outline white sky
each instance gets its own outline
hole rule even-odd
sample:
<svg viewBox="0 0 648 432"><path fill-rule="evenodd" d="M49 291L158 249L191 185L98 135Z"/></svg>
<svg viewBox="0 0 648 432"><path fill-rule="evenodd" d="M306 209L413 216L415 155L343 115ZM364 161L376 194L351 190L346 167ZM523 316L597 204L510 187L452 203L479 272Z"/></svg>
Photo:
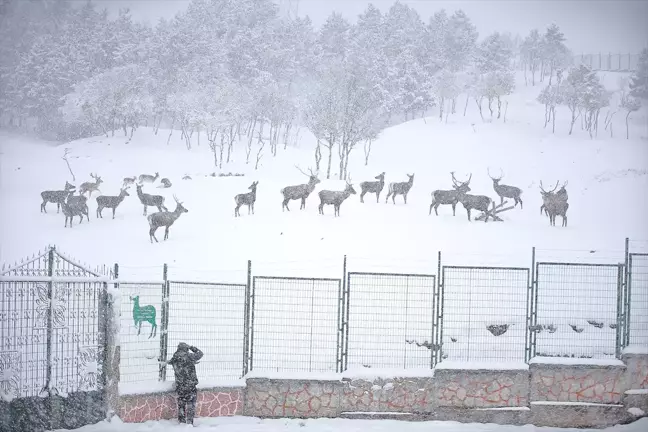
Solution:
<svg viewBox="0 0 648 432"><path fill-rule="evenodd" d="M552 21L558 24L568 39L568 45L575 54L586 53L637 53L643 48L648 46L648 0L400 0L416 9L426 22L435 11L444 8L449 12L462 8L476 25L481 37L494 31L508 31L524 36L533 28L545 29ZM336 11L352 21L364 10L367 4L372 3L382 11L387 10L395 0L275 0L284 4L292 3L294 9L296 4L300 16L309 15L315 26L320 26L331 12ZM190 0L91 0L99 6L107 8L111 13L116 13L120 8L129 7L135 19L154 23L160 18L170 18L186 7Z"/></svg>

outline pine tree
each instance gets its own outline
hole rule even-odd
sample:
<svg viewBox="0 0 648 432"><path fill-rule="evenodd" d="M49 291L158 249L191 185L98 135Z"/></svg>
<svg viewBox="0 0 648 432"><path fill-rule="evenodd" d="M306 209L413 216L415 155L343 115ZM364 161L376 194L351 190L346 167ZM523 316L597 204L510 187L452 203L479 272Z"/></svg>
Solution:
<svg viewBox="0 0 648 432"><path fill-rule="evenodd" d="M645 99L648 99L648 48L644 48L640 54L637 69L633 74L629 83L630 93L633 97Z"/></svg>

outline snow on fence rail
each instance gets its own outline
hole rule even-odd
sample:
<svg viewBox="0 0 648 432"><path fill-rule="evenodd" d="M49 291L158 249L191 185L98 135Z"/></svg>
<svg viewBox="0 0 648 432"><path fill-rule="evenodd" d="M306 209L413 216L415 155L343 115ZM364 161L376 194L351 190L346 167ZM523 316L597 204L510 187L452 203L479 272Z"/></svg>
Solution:
<svg viewBox="0 0 648 432"><path fill-rule="evenodd" d="M176 281L165 266L160 268L161 277L142 280L119 277L118 269L89 270L52 248L0 273L0 370L2 397L32 396L47 391L68 392L80 388L97 388L101 385L104 344L104 311L106 294L118 297L121 353L120 380L125 385L174 379L172 368L160 368L159 358L169 359L180 340L200 347L206 355L197 367L200 378L210 381L236 380L252 370L270 372L340 372L356 367L418 369L453 363L497 362L514 366L538 356L602 359L614 358L638 345L648 343L648 253L630 253L627 240L624 264L536 262L532 253L529 267L444 266L439 253L436 274L357 272L343 264L340 279L255 275L250 261L246 277L238 283Z"/></svg>

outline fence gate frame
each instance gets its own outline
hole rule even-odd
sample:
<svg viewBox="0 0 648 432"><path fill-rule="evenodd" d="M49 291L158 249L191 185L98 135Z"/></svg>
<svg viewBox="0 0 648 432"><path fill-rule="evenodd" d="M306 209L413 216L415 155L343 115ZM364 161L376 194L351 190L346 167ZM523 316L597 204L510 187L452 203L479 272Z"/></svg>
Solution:
<svg viewBox="0 0 648 432"><path fill-rule="evenodd" d="M621 351L625 338L626 328L628 324L628 316L625 305L628 294L628 286L626 274L627 266L623 263L614 264L608 263L589 263L567 262L541 261L535 262L535 253L533 269L534 275L531 291L533 291L531 304L529 305L531 313L530 315L531 319L527 329L528 335L529 345L528 349L529 355L527 362L531 359L536 356L537 348L537 343L536 332L531 330L537 323L537 314L539 287L539 282L542 282L539 277L539 270L541 266L567 267L579 267L614 268L617 270L616 283L616 312L615 347L615 357L620 359Z"/></svg>
<svg viewBox="0 0 648 432"><path fill-rule="evenodd" d="M72 361L72 371L67 370L65 380L72 389L66 389L64 399L69 393L82 392L98 392L101 396L103 407L108 403L107 380L109 365L108 353L109 333L109 313L108 284L113 273L106 267L91 270L58 251L55 246L50 246L18 264L0 270L0 281L1 285L25 284L25 290L39 290L39 299L36 306L19 303L21 307L12 314L21 321L26 313L28 319L35 322L34 307L37 307L45 328L44 386L36 395L21 396L21 391L17 394L16 399L27 398L34 396L46 396L42 401L47 412L46 426L49 430L68 427L61 423L60 415L56 415L51 411L57 404L52 402L51 396L59 396L61 392L53 381L55 363L67 359ZM74 290L76 286L82 286L85 291L94 292L92 301L83 301L83 297L72 300L57 296L58 285ZM84 318L89 311L90 316L96 313L96 325L80 335L73 330L68 322L75 319L79 315ZM59 347L57 336L63 340L71 339L73 357L56 358L54 353ZM82 380L95 389L83 390L79 378L83 367L89 367L88 373ZM32 346L39 337L32 332L24 338L24 347ZM24 417L19 421L26 422L24 426L46 413L35 413ZM96 338L96 344L84 346L85 350L79 350L83 344L83 336ZM19 371L24 367L22 355L18 355ZM80 427L93 419L81 419L77 422ZM25 381L18 376L18 385L22 385ZM11 371L11 362L5 359L5 366L9 365ZM76 388L72 383L75 376L77 384ZM85 412L86 406L76 407ZM73 408L72 417L77 414ZM65 330L61 333L54 330Z"/></svg>
<svg viewBox="0 0 648 432"><path fill-rule="evenodd" d="M344 289L342 294L343 314L340 318L343 341L341 348L341 368L340 373L346 371L348 367L348 355L350 300L352 288L352 276L357 275L367 276L406 277L411 277L432 279L431 290L431 295L432 307L430 312L432 315L431 347L429 347L430 353L430 369L433 369L439 361L440 352L439 335L439 324L441 319L442 311L440 308L440 299L439 290L440 284L438 275L430 274L408 273L380 272L345 272L345 278Z"/></svg>
<svg viewBox="0 0 648 432"><path fill-rule="evenodd" d="M525 362L528 362L526 355L528 352L529 336L529 332L528 328L530 324L531 317L530 310L532 291L533 272L532 267L490 266L472 266L450 265L441 265L441 261L439 258L439 289L441 297L441 308L439 316L439 330L438 345L439 349L438 358L438 362L442 362L443 334L443 317L445 302L445 269L481 270L488 271L492 270L507 271L526 272L527 276L526 306L526 318L525 320L527 328L525 332Z"/></svg>
<svg viewBox="0 0 648 432"><path fill-rule="evenodd" d="M244 358L243 363L244 375L253 370L254 366L254 329L256 302L256 284L257 280L275 280L291 281L326 282L336 282L338 286L337 301L337 315L336 319L337 323L336 335L337 339L336 348L336 372L341 372L340 367L342 363L342 352L343 328L341 327L343 302L343 279L335 278L307 277L262 276L264 275L252 276L250 269L248 272L248 283L246 289L247 293L244 312L245 316L244 347Z"/></svg>
<svg viewBox="0 0 648 432"><path fill-rule="evenodd" d="M622 305L624 313L622 321L624 327L622 343L623 348L627 347L631 342L630 338L631 320L632 316L631 312L632 292L633 266L633 257L639 257L648 258L648 253L634 253L628 252L628 248L626 245L626 259L624 279L625 283L624 285Z"/></svg>

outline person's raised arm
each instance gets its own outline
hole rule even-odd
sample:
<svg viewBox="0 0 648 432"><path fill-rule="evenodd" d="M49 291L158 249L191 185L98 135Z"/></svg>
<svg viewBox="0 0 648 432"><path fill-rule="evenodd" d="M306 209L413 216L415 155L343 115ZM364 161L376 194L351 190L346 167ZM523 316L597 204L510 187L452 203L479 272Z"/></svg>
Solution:
<svg viewBox="0 0 648 432"><path fill-rule="evenodd" d="M190 349L189 358L195 363L199 361L203 356L203 352L196 347L192 346L188 349Z"/></svg>

